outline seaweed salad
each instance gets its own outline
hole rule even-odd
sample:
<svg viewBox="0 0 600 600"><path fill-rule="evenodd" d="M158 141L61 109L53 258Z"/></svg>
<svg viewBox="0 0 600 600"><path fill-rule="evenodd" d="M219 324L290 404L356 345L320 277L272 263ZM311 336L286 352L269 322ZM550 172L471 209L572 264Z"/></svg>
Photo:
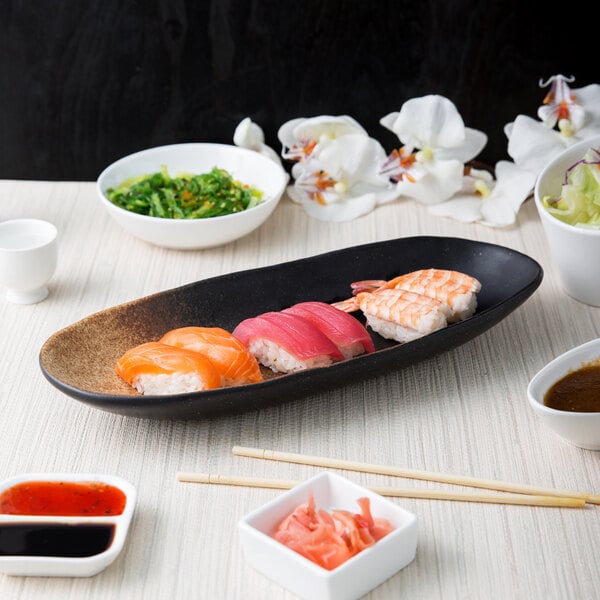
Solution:
<svg viewBox="0 0 600 600"><path fill-rule="evenodd" d="M147 216L176 219L196 219L226 215L240 212L258 205L262 200L262 192L253 187L236 181L228 171L215 167L210 172L201 174L191 174L183 173L173 177L169 175L167 168L163 166L159 172L130 178L116 187L107 189L108 199L114 204L126 210Z"/></svg>

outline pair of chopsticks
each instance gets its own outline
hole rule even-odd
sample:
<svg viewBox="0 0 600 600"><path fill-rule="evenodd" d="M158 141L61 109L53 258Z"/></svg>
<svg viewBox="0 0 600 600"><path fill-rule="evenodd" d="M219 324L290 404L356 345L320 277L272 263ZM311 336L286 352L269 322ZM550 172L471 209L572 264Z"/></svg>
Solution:
<svg viewBox="0 0 600 600"><path fill-rule="evenodd" d="M347 460L321 457L262 449L234 446L232 450L233 454L239 456L360 472L439 482L490 490L495 492L463 492L426 489L406 489L389 486L370 487L371 490L383 496L411 498L537 506L581 508L588 504L600 504L600 495L491 480L472 477L357 462ZM177 472L177 481L279 489L289 489L299 484L301 481L195 473Z"/></svg>

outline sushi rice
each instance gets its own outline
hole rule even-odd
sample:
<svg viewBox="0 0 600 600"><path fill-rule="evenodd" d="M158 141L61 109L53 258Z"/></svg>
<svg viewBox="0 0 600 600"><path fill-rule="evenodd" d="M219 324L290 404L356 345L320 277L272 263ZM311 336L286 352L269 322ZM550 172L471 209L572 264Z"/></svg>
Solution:
<svg viewBox="0 0 600 600"><path fill-rule="evenodd" d="M331 356L325 355L319 355L309 359L299 359L288 352L278 344L267 339L258 338L251 341L249 345L250 352L257 358L258 362L269 368L275 372L286 373L304 370L312 368L328 366L334 362Z"/></svg>
<svg viewBox="0 0 600 600"><path fill-rule="evenodd" d="M143 374L136 377L131 385L140 393L147 395L166 395L186 393L207 390L204 379L195 373L180 373L166 374Z"/></svg>

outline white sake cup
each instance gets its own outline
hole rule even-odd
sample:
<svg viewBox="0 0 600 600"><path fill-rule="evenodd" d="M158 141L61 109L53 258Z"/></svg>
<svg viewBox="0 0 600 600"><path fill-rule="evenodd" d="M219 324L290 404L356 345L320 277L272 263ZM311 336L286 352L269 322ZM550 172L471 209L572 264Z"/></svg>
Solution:
<svg viewBox="0 0 600 600"><path fill-rule="evenodd" d="M10 302L18 304L32 304L44 300L48 295L47 283L54 274L57 264L57 230L55 226L47 221L36 219L16 219L0 222L0 284L6 288L6 299Z"/></svg>

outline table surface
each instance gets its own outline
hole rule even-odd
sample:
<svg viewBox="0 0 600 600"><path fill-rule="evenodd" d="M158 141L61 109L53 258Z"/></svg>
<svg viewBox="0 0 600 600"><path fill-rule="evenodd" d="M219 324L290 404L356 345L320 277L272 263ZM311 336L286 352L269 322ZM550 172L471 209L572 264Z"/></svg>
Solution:
<svg viewBox="0 0 600 600"><path fill-rule="evenodd" d="M100 207L93 182L40 182L0 180L0 220L33 216L54 222L59 231L59 263L46 300L33 306L12 305L0 296L0 472L6 477L28 472L89 472L118 474L137 487L138 501L126 546L113 564L93 578L0 577L0 598L39 599L161 598L290 599L294 596L245 564L237 532L237 519L283 492L274 490L178 482L175 473L184 471L304 480L319 472L319 468L233 456L232 446L248 446L592 492L600 492L600 454L570 445L545 428L529 408L525 392L530 378L556 355L600 335L600 309L578 303L563 292L532 200L523 204L516 227L500 230L431 216L421 204L404 200L381 206L365 217L346 223L325 223L310 218L285 196L268 222L249 236L223 247L193 251L168 250L144 244L121 230ZM225 273L293 260L341 248L412 235L452 236L499 244L526 253L543 265L544 279L536 292L498 325L460 347L398 371L255 412L198 421L145 420L96 410L61 393L44 378L37 362L41 345L55 332L95 312L163 290ZM405 498L392 500L418 515L419 530L416 560L366 596L372 600L401 597L415 599L590 599L600 597L600 564L594 552L600 538L600 506L581 509L535 507ZM452 489L449 485L338 471L359 484Z"/></svg>

